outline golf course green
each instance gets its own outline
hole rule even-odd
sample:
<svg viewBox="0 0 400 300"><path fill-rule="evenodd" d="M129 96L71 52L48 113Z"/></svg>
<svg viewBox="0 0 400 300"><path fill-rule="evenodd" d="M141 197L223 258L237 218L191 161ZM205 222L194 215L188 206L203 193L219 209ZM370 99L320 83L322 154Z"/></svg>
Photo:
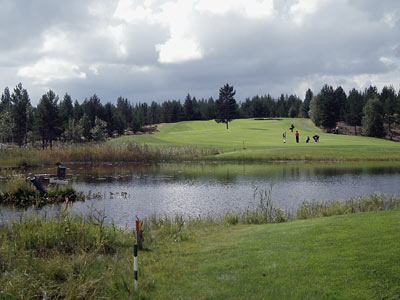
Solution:
<svg viewBox="0 0 400 300"><path fill-rule="evenodd" d="M218 124L214 120L206 121L189 121L158 125L159 132L151 134L140 134L121 137L108 142L114 144L133 141L151 146L166 147L192 146L199 148L214 148L220 153L211 159L224 160L242 160L246 161L259 160L323 160L361 161L380 160L400 160L400 145L392 141L374 138L326 133L314 125L310 119L290 118L282 119L240 119L230 122L228 131L224 124ZM300 132L299 143L296 143L295 134L296 130ZM315 135L319 135L321 140L317 143L311 138ZM282 135L286 130L287 142L283 142ZM292 123L295 127L292 133L289 129ZM306 138L310 136L310 141L306 144Z"/></svg>

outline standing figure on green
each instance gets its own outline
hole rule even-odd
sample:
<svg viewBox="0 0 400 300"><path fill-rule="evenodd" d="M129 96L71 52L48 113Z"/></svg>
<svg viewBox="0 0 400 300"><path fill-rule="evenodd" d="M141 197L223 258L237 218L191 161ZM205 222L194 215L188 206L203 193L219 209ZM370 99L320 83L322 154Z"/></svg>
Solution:
<svg viewBox="0 0 400 300"><path fill-rule="evenodd" d="M299 143L299 133L297 130L295 134L296 136L296 143Z"/></svg>

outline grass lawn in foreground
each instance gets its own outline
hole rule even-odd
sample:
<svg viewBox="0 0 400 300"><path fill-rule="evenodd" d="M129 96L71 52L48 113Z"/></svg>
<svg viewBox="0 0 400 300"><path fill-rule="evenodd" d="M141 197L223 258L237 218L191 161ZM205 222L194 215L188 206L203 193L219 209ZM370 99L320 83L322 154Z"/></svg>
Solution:
<svg viewBox="0 0 400 300"><path fill-rule="evenodd" d="M400 299L400 211L378 213L366 213L268 225L237 226L223 229L193 241L172 245L161 252L145 253L144 260L153 259L158 263L141 265L146 275L146 280L155 281L154 290L149 293L150 299Z"/></svg>
<svg viewBox="0 0 400 300"><path fill-rule="evenodd" d="M127 136L115 139L109 143L117 144L126 141L134 141L151 145L164 147L173 146L185 146L189 145L202 148L215 148L221 153L213 158L224 160L265 160L295 159L302 160L400 160L400 144L395 142L381 139L356 136L340 135L324 133L321 129L314 126L310 119L293 119L285 118L273 120L238 119L229 123L229 130L225 129L225 124L219 124L214 121L190 121L166 124L161 125L158 133L152 134ZM317 133L320 137L320 143L315 143L311 137ZM295 136L296 129L300 134L300 143L296 145ZM282 134L285 130L287 135L287 144L283 143ZM294 133L290 132L289 128L292 122L295 126ZM307 135L312 139L306 144Z"/></svg>
<svg viewBox="0 0 400 300"><path fill-rule="evenodd" d="M0 224L0 299L123 299L319 299L400 299L400 210L391 211L363 213L289 222L277 224L228 226L223 223L199 222L186 227L174 226L163 226L156 231L145 232L144 251L139 251L139 293L133 291L132 250L133 234L108 227L104 228L95 223L76 221L66 217L56 224L50 219L41 222L37 219L16 221L11 228L6 229L4 224Z"/></svg>

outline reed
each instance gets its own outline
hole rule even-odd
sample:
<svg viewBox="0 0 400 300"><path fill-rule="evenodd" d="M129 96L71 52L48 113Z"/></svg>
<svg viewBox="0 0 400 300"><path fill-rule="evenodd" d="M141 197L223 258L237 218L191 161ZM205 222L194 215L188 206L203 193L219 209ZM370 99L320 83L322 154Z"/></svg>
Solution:
<svg viewBox="0 0 400 300"><path fill-rule="evenodd" d="M379 193L368 196L348 199L344 201L330 201L326 202L318 201L304 201L297 210L296 215L297 219L307 219L312 218L346 214L364 212L391 210L400 208L400 196L389 196Z"/></svg>
<svg viewBox="0 0 400 300"><path fill-rule="evenodd" d="M298 219L307 219L365 212L393 210L400 208L400 196L390 196L378 193L362 197L350 198L344 201L305 201L296 209L286 211L276 206L273 202L271 196L272 188L260 189L256 187L253 192L254 205L250 206L243 211L231 212L227 212L219 216L209 216L185 217L181 215L170 216L166 215L161 216L153 215L145 220L146 227L151 231L161 231L163 235L172 237L176 240L181 240L188 239L188 233L186 230L192 227L221 225L254 224L260 224L279 223L291 221ZM181 236L186 238L180 238Z"/></svg>
<svg viewBox="0 0 400 300"><path fill-rule="evenodd" d="M14 167L19 168L42 165L53 165L57 162L73 162L87 164L93 164L101 162L133 162L138 163L149 162L174 161L197 160L212 155L218 154L218 151L212 148L199 148L192 146L176 146L168 147L150 146L146 144L131 141L126 143L112 144L105 143L97 144L85 144L81 145L71 144L58 144L52 149L41 149L27 148L9 149L1 150L0 163L3 167Z"/></svg>

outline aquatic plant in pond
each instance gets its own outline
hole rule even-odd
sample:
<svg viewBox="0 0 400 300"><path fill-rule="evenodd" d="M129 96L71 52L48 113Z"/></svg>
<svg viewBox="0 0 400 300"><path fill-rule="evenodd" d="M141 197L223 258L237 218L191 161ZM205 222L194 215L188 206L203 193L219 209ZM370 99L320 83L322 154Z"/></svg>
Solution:
<svg viewBox="0 0 400 300"><path fill-rule="evenodd" d="M10 205L18 207L25 207L32 206L41 207L47 204L66 202L82 201L85 199L83 193L77 193L71 186L59 187L50 187L46 193L40 192L34 188L21 177L14 177L8 181L3 192L0 193L0 204Z"/></svg>

